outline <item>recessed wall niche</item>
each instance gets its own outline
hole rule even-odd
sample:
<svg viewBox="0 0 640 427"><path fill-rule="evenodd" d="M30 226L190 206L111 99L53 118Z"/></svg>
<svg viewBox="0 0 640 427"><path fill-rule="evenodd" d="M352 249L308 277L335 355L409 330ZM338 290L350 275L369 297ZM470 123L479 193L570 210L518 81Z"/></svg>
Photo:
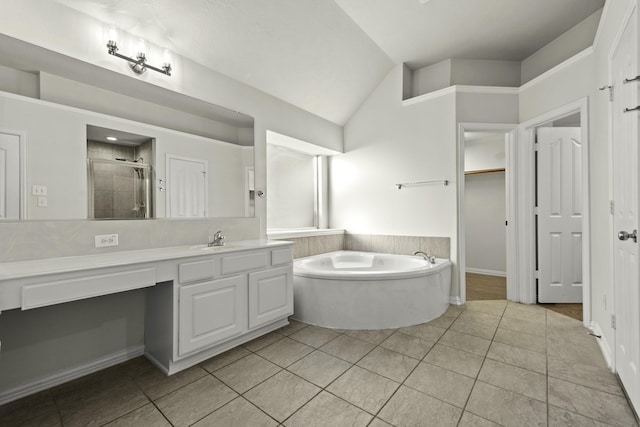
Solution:
<svg viewBox="0 0 640 427"><path fill-rule="evenodd" d="M154 138L111 129L87 125L88 214L88 219L148 219L154 217L153 196L152 186Z"/></svg>

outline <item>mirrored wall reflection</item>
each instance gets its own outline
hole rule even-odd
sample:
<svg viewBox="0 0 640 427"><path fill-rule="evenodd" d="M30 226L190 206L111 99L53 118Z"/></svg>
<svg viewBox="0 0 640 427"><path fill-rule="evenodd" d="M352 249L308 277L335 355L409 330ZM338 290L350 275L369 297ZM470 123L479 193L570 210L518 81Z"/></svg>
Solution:
<svg viewBox="0 0 640 427"><path fill-rule="evenodd" d="M153 168L152 169L153 138L89 125L87 129L88 201L88 218L93 219L144 219L153 218L153 205L151 188Z"/></svg>

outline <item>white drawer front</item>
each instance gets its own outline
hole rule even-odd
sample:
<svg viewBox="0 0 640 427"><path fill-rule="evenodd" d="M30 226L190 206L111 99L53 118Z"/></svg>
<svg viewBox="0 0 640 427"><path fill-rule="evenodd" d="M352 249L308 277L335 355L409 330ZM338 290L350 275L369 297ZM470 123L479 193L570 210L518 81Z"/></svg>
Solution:
<svg viewBox="0 0 640 427"><path fill-rule="evenodd" d="M278 249L272 251L272 265L274 266L286 264L293 261L293 257L292 248L286 248L284 249Z"/></svg>
<svg viewBox="0 0 640 427"><path fill-rule="evenodd" d="M242 254L236 255L227 255L222 257L222 266L221 270L223 275L230 274L262 268L269 266L269 252L265 251L257 253Z"/></svg>
<svg viewBox="0 0 640 427"><path fill-rule="evenodd" d="M266 271L258 272L249 274L249 328L254 328L289 315L293 313L293 281L292 266L271 269Z"/></svg>
<svg viewBox="0 0 640 427"><path fill-rule="evenodd" d="M197 261L193 262L183 263L179 264L179 279L180 283L185 283L206 280L212 280L215 276L215 262L214 258L209 260Z"/></svg>
<svg viewBox="0 0 640 427"><path fill-rule="evenodd" d="M63 280L32 285L27 285L22 288L22 310L29 309L68 302L83 299L152 286L156 284L155 268L148 268L100 275L88 276L80 278Z"/></svg>

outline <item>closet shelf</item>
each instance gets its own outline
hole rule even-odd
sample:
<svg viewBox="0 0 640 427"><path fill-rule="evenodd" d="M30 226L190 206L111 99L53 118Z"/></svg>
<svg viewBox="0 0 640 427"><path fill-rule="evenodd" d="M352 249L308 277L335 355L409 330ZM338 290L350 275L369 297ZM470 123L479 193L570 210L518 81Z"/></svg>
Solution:
<svg viewBox="0 0 640 427"><path fill-rule="evenodd" d="M504 172L506 168L496 168L492 169L485 169L479 170L465 171L464 174L467 175L482 174L487 173Z"/></svg>

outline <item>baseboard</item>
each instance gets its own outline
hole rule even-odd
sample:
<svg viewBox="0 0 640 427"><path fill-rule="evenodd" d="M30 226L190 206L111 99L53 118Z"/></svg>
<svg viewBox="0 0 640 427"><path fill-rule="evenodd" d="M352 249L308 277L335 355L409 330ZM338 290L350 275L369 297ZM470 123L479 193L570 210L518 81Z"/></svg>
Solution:
<svg viewBox="0 0 640 427"><path fill-rule="evenodd" d="M460 297L458 296L451 296L449 300L449 303L453 305L462 305L462 302Z"/></svg>
<svg viewBox="0 0 640 427"><path fill-rule="evenodd" d="M465 269L467 273L472 273L486 275L502 277L507 277L507 272L505 271L490 270L484 269L472 268L466 267Z"/></svg>
<svg viewBox="0 0 640 427"><path fill-rule="evenodd" d="M611 349L605 336L603 335L602 330L597 322L591 321L589 329L596 335L597 342L600 348L607 365L611 370L613 372L615 372L615 367L613 363L612 354ZM597 338L598 335L601 338Z"/></svg>
<svg viewBox="0 0 640 427"><path fill-rule="evenodd" d="M144 354L144 345L139 345L119 351L82 365L78 366L53 374L14 388L0 392L0 406L7 403L50 388L98 371L139 356Z"/></svg>

